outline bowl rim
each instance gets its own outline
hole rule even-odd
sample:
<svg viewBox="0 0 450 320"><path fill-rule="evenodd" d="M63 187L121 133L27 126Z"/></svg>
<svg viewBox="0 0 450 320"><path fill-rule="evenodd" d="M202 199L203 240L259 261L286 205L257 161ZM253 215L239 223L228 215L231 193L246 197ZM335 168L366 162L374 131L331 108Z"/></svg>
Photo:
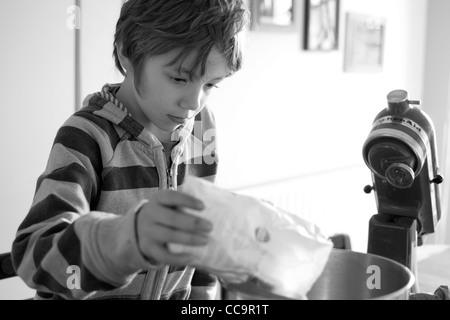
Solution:
<svg viewBox="0 0 450 320"><path fill-rule="evenodd" d="M408 276L408 282L400 288L394 291L377 297L358 299L359 300L395 300L395 298L400 296L404 293L405 297L407 298L416 280L416 278L412 271L404 265L392 259L380 255L355 251L344 249L333 248L328 259L334 253L344 253L356 256L373 257L377 259L383 260L401 270ZM243 295L257 299L268 299L299 300L279 295L275 293L268 293L271 295L269 296L262 294L247 292L250 290L245 290L245 287L241 287L244 283L230 283L222 280L221 282L225 289ZM315 282L308 292L305 298L309 300L308 294L314 286ZM257 282L253 286L256 290L258 287ZM321 274L316 281L320 278ZM261 286L260 289L264 289ZM321 272L323 273L325 269Z"/></svg>

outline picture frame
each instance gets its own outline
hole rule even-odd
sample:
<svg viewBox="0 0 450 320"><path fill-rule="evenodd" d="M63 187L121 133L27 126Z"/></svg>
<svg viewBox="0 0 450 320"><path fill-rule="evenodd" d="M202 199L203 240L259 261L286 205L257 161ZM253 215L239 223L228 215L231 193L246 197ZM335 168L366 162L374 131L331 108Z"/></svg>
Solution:
<svg viewBox="0 0 450 320"><path fill-rule="evenodd" d="M347 13L346 20L346 36L344 68L344 72L380 72L383 68L386 19L382 17L353 13Z"/></svg>
<svg viewBox="0 0 450 320"><path fill-rule="evenodd" d="M298 0L250 0L251 22L250 30L254 31L259 30L263 30L287 32L296 30L296 7Z"/></svg>
<svg viewBox="0 0 450 320"><path fill-rule="evenodd" d="M313 51L328 51L337 50L339 46L339 33L340 11L340 0L305 0L305 9L304 46L303 44L304 50Z"/></svg>

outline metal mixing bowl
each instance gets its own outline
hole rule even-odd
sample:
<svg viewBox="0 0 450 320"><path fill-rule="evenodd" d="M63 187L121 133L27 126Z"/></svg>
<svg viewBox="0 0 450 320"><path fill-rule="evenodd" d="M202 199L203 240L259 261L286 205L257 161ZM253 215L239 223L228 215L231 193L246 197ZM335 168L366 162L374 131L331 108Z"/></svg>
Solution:
<svg viewBox="0 0 450 320"><path fill-rule="evenodd" d="M337 249L333 249L323 272L307 295L308 300L362 300L366 299L377 300L404 300L408 299L415 280L414 276L410 270L401 264L389 259L376 255L356 252L347 250ZM225 299L238 300L262 300L287 299L287 298L274 294L266 287L261 286L256 282L253 281L238 285L232 284L224 284L226 291Z"/></svg>

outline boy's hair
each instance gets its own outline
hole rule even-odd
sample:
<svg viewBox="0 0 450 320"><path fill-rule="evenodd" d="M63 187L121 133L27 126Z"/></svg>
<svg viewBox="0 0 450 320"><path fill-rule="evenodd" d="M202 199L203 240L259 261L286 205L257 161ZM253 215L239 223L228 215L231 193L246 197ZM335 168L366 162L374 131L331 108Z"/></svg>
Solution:
<svg viewBox="0 0 450 320"><path fill-rule="evenodd" d="M181 50L176 58L172 61L171 65L181 62L192 52L196 53L195 62L189 74L190 79L199 69L202 76L205 72L206 60L212 48L216 47L225 59L232 74L242 67L242 53L238 38L238 34L242 31L249 20L249 14L241 0L128 0L123 6L116 27L113 56L118 69L125 77L126 73L119 61L118 49L129 60L133 68L135 76L134 81L136 89L140 92L141 76L144 63L150 57L164 54L175 49Z"/></svg>

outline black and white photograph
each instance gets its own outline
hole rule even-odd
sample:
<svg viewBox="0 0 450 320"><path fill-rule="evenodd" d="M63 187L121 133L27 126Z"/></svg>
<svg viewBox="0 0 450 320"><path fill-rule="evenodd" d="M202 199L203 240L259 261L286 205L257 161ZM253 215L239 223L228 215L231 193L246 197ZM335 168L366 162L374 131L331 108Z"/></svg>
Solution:
<svg viewBox="0 0 450 320"><path fill-rule="evenodd" d="M251 28L254 30L268 30L291 31L295 31L296 22L295 11L298 1L292 0L249 0L250 4L252 19L252 24Z"/></svg>
<svg viewBox="0 0 450 320"><path fill-rule="evenodd" d="M450 0L2 0L0 14L0 92L3 120L1 126L0 300L159 300L165 303L147 302L143 315L152 318L185 319L283 318L310 314L302 306L312 300L450 300L450 36ZM2 314L17 315L17 309Z"/></svg>
<svg viewBox="0 0 450 320"><path fill-rule="evenodd" d="M305 50L318 51L329 51L338 49L339 43L339 32L340 0L305 0L305 25L304 48Z"/></svg>
<svg viewBox="0 0 450 320"><path fill-rule="evenodd" d="M384 51L386 32L386 22L384 18L376 16L348 13L346 23L345 65L344 70L348 72L378 72L382 70L384 58Z"/></svg>

